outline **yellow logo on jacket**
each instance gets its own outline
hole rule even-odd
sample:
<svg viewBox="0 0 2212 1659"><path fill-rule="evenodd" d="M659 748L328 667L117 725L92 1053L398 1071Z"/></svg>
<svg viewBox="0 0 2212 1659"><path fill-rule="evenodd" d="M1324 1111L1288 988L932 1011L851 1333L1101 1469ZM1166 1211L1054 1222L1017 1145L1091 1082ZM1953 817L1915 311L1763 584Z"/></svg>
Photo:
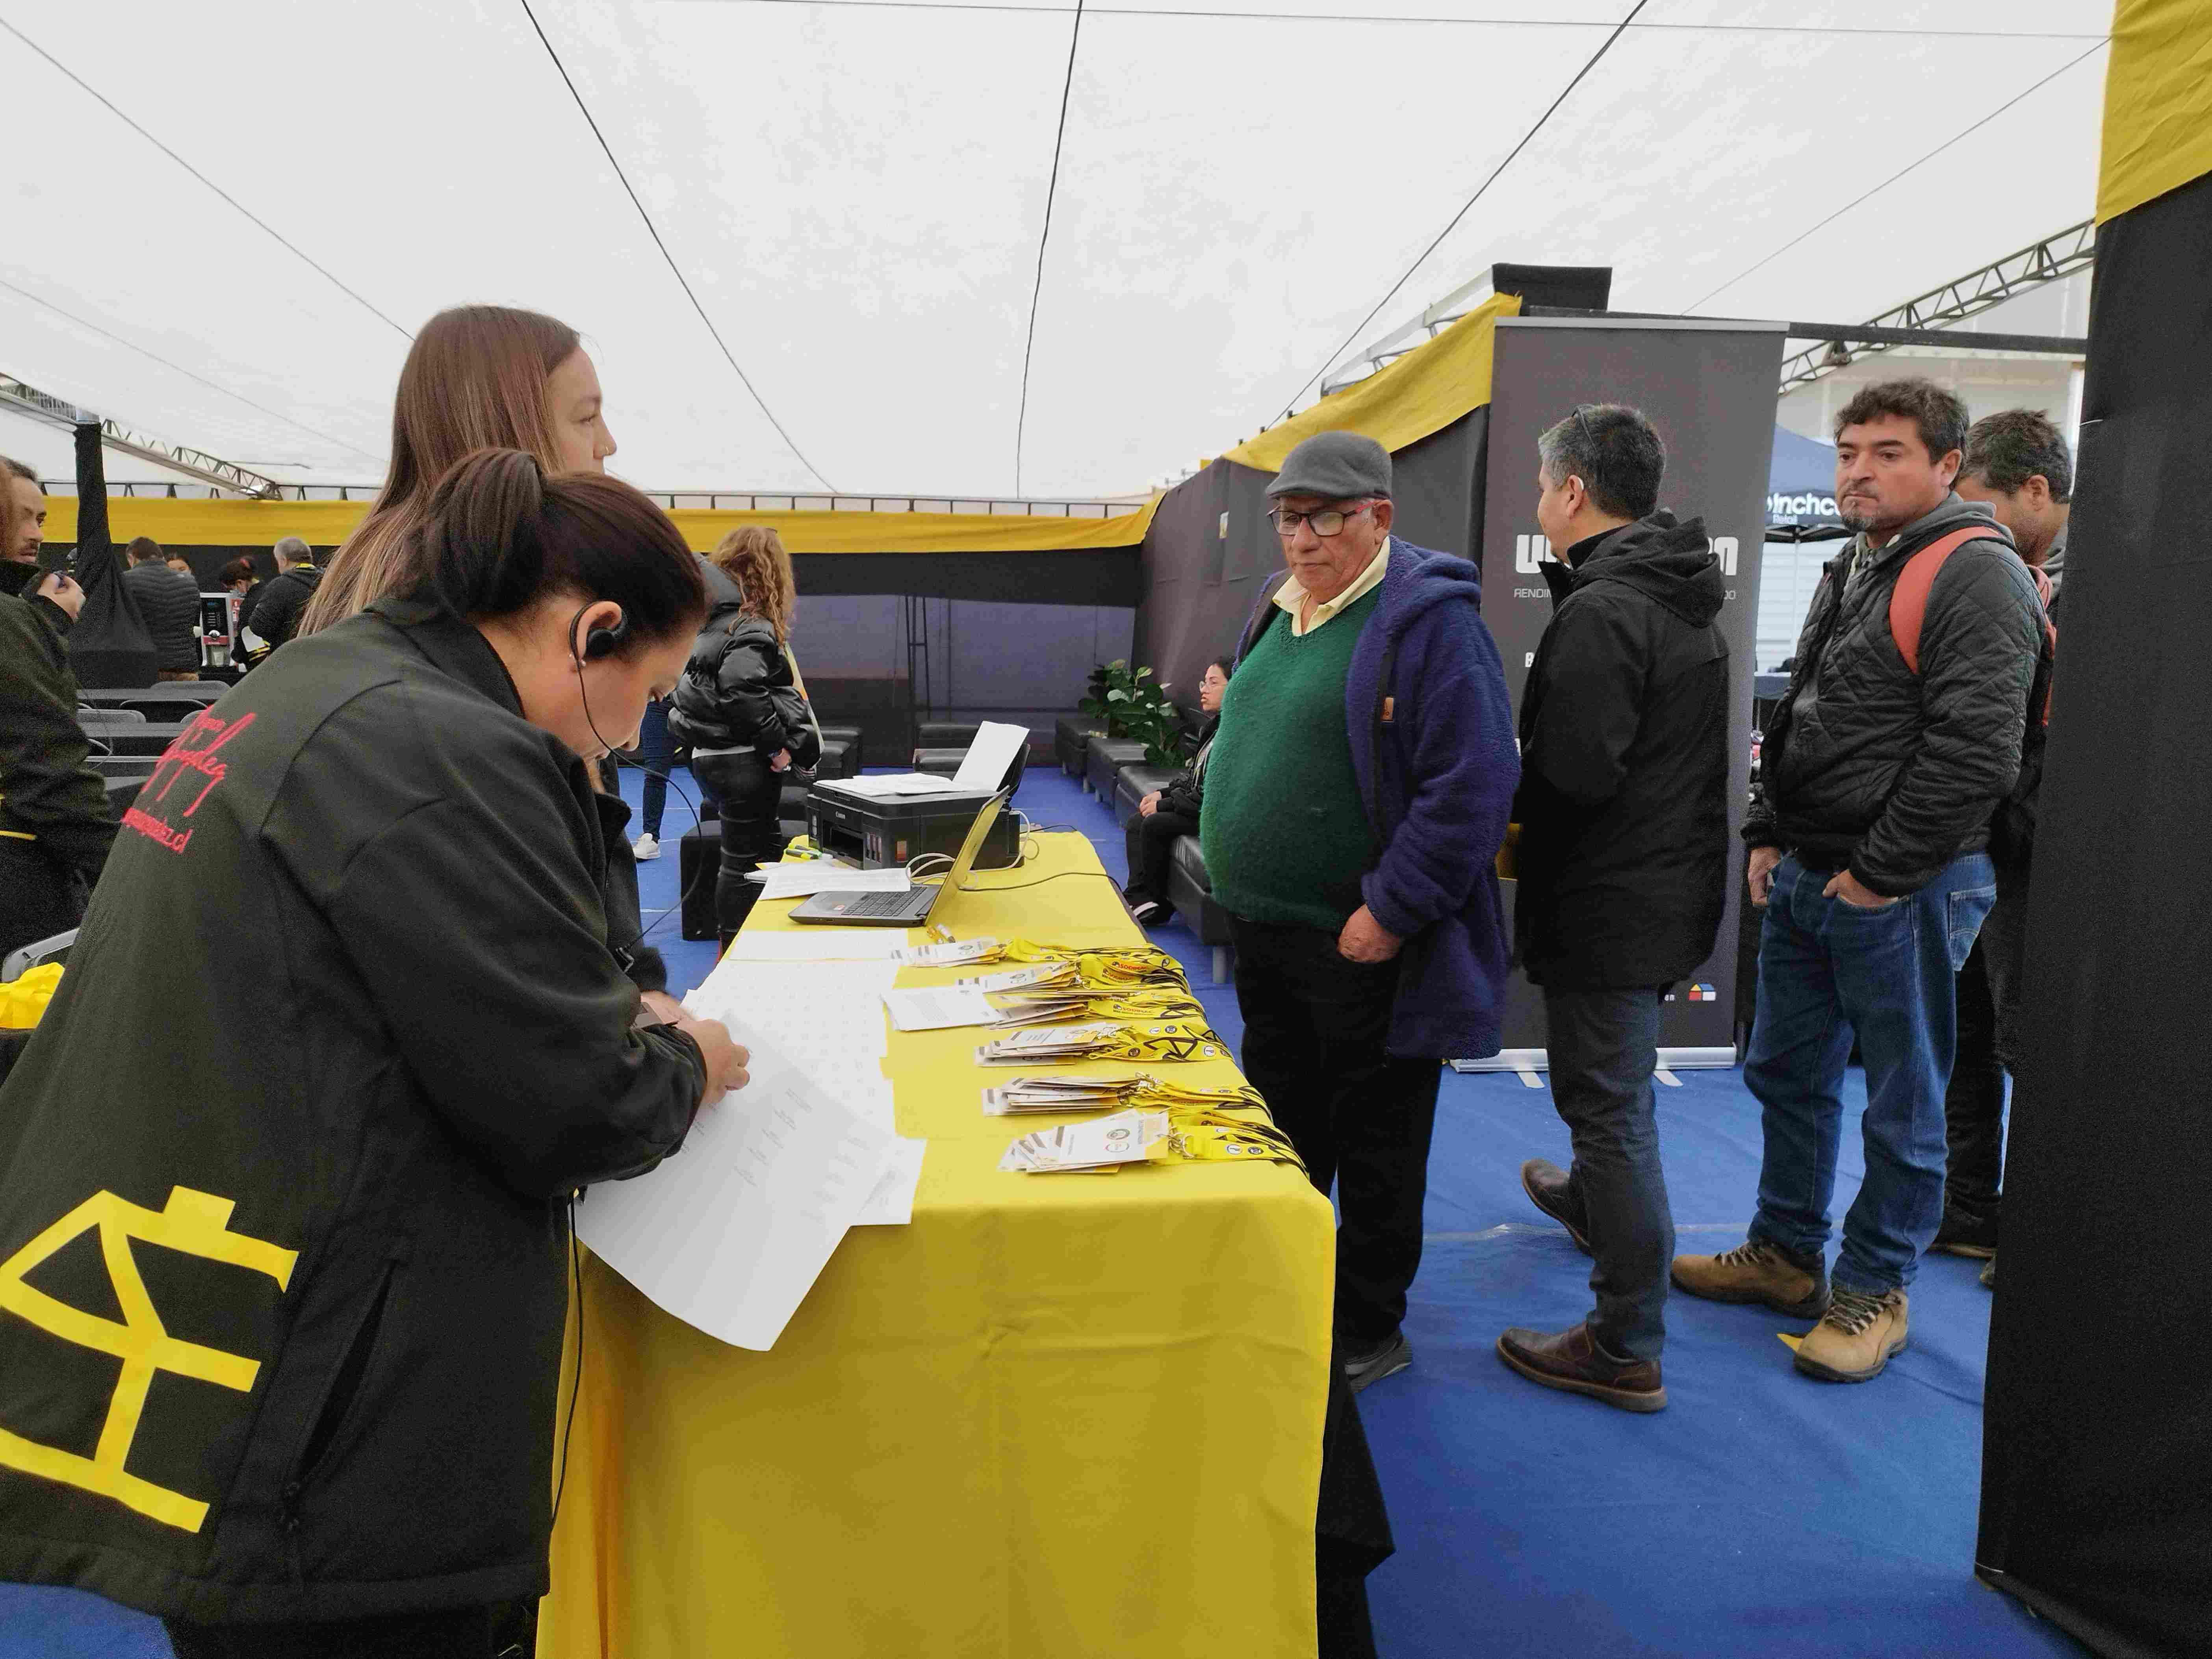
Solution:
<svg viewBox="0 0 2212 1659"><path fill-rule="evenodd" d="M268 1275L285 1289L298 1253L228 1230L234 1200L180 1186L173 1188L164 1211L155 1212L103 1191L88 1199L0 1265L0 1307L63 1340L113 1356L124 1362L94 1455L88 1458L25 1439L0 1428L0 1465L111 1498L159 1522L197 1534L204 1521L209 1504L132 1475L125 1467L155 1375L165 1370L245 1393L253 1386L261 1362L168 1336L130 1248L133 1238ZM124 1317L121 1322L84 1312L25 1284L25 1276L87 1231L97 1229L104 1261Z"/></svg>

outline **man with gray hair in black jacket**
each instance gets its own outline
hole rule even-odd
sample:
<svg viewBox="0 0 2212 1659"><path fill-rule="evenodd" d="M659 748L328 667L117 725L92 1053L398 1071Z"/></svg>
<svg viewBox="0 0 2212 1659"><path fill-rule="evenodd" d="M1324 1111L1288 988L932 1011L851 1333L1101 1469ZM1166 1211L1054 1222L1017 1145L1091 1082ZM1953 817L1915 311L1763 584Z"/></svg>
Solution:
<svg viewBox="0 0 2212 1659"><path fill-rule="evenodd" d="M1795 1349L1797 1370L1820 1381L1863 1382L1878 1374L1908 1340L1908 1285L1942 1219L1945 1160L1943 1098L1955 1046L1954 980L1996 895L1990 822L2015 782L2040 643L2042 611L2027 568L1990 508L1953 493L1968 435L1964 405L1930 381L1914 378L1867 386L1837 416L1837 504L1857 533L1823 574L1802 635L1790 685L1765 733L1759 780L1746 827L1750 900L1764 908L1755 1022L1744 1078L1764 1107L1765 1151L1755 1215L1746 1243L1720 1255L1677 1256L1673 1281L1687 1292L1820 1321ZM1832 1296L1826 1258L1848 1058L1855 1032L1866 1062L1865 1176L1845 1219Z"/></svg>
<svg viewBox="0 0 2212 1659"><path fill-rule="evenodd" d="M1662 994L1711 957L1728 884L1729 649L1717 625L1727 586L1702 520L1680 523L1656 506L1666 457L1659 434L1638 410L1610 404L1579 407L1540 440L1538 523L1561 559L1543 566L1555 606L1522 696L1516 951L1528 978L1544 990L1552 1092L1575 1147L1571 1170L1533 1159L1522 1169L1523 1190L1593 1257L1594 1312L1570 1330L1549 1334L1516 1327L1498 1339L1499 1358L1528 1380L1643 1413L1666 1406L1660 1363L1673 1230L1659 1155L1653 1091Z"/></svg>

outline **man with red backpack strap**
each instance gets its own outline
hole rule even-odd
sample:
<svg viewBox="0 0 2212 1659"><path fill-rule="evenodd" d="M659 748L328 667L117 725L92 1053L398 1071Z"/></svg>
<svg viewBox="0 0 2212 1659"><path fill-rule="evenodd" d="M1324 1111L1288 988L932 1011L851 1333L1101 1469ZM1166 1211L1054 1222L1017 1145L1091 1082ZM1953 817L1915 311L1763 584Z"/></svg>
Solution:
<svg viewBox="0 0 2212 1659"><path fill-rule="evenodd" d="M1954 980L1996 895L1990 823L2014 787L2041 645L2042 609L2028 572L1990 509L1953 493L1968 431L1960 399L1923 378L1874 384L1856 394L1837 417L1837 505L1854 537L1823 574L1801 636L1790 685L1766 730L1746 836L1750 901L1764 908L1755 1020L1744 1078L1763 1105L1765 1146L1756 1213L1745 1244L1719 1255L1676 1256L1673 1282L1686 1292L1819 1321L1794 1349L1798 1370L1825 1382L1864 1382L1906 1345L1909 1285L1942 1220L1946 1153L1942 1103L1955 1046ZM1865 1176L1844 1221L1832 1291L1826 1256L1847 1065L1855 1033L1866 1063Z"/></svg>
<svg viewBox="0 0 2212 1659"><path fill-rule="evenodd" d="M1981 1282L1993 1286L2000 1213L2006 1081L2021 1051L2019 1024L2027 886L2048 708L2047 668L2041 696L2032 697L2019 781L2000 812L1990 849L1997 869L1997 899L1957 981L1958 1046L1945 1106L1948 1155L1943 1221L1932 1249L1990 1259ZM2047 644L2055 651L2057 612L2068 537L2074 466L2060 430L2040 411L2021 408L1986 416L1970 429L1957 488L1962 499L1987 504L2045 591Z"/></svg>

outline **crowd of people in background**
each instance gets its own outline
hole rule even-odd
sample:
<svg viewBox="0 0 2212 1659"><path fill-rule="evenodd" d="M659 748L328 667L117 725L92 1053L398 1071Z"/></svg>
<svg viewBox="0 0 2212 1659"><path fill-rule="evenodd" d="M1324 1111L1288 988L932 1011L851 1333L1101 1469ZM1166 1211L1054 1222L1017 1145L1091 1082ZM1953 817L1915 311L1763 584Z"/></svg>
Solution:
<svg viewBox="0 0 2212 1659"><path fill-rule="evenodd" d="M702 558L659 508L603 471L616 450L596 370L573 329L535 313L471 306L433 319L400 374L390 475L366 520L326 565L298 538L221 569L250 674L161 765L197 778L116 830L88 758L67 644L88 586L40 565L46 501L30 470L7 462L0 563L0 952L75 925L99 883L91 925L0 1125L0 1215L20 1231L68 1190L148 1182L220 1195L313 1251L312 1340L273 1351L270 1407L246 1421L243 1393L164 1419L162 1465L234 1497L215 1540L19 1480L0 1498L0 1534L40 1543L31 1576L88 1583L165 1615L180 1655L283 1651L337 1653L404 1616L456 1654L523 1640L545 1573L548 1419L560 1341L568 1194L674 1152L702 1103L744 1082L744 1053L673 1001L641 919L635 860L659 856L667 773L680 749L722 823L715 923L726 945L750 911L784 786L822 750L795 650L793 564L773 530L741 529ZM1574 1156L1522 1167L1525 1194L1591 1256L1592 1312L1566 1331L1504 1330L1497 1352L1519 1376L1638 1413L1660 1410L1668 1288L1810 1321L1793 1363L1824 1382L1868 1381L1905 1344L1915 1268L1929 1249L1995 1255L2007 1070L2017 1064L2025 898L2073 477L2063 439L2043 416L2014 410L1970 426L1958 398L1923 380L1865 388L1838 416L1838 503L1852 535L1823 575L1764 746L1745 828L1748 901L1764 912L1747 1081L1764 1108L1765 1153L1748 1238L1717 1255L1675 1255L1653 1088L1663 997L1711 957L1734 872L1724 584L1704 524L1664 510L1665 441L1632 407L1583 404L1542 434L1534 476L1553 609L1516 714L1471 562L1395 536L1390 455L1358 434L1326 432L1293 449L1267 492L1285 573L1198 688L1204 721L1186 769L1140 801L1127 837L1132 913L1165 923L1170 849L1194 835L1233 935L1244 1071L1339 1212L1334 1367L1355 1391L1402 1370L1442 1060L1496 1051L1513 966L1542 992L1553 1096ZM202 672L200 583L143 537L113 586L150 635L165 682ZM268 1016L248 1055L229 1022L182 1008L156 1044L114 1043L112 1011L173 994L183 957L280 937L284 951L235 948L207 984ZM334 1446L368 1332L409 1321L412 1392ZM1855 1037L1867 1068L1866 1176L1827 1261L1844 1073ZM212 1312L242 1333L274 1330L276 1270ZM649 768L641 834L602 768L625 750ZM27 1406L24 1368L1 1366L0 1417ZM34 1407L94 1425L105 1395ZM269 1645L272 1611L297 1622L297 1648ZM191 1103L155 1126L135 1102Z"/></svg>

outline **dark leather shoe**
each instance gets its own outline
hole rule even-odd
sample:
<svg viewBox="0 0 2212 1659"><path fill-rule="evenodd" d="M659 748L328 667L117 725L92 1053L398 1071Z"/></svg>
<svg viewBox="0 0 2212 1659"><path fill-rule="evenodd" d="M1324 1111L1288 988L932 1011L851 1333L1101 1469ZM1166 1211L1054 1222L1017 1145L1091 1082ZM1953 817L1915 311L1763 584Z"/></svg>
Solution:
<svg viewBox="0 0 2212 1659"><path fill-rule="evenodd" d="M1524 1328L1510 1328L1498 1340L1497 1351L1500 1358L1516 1372L1543 1386L1587 1395L1632 1413L1648 1413L1663 1410L1668 1403L1659 1361L1618 1360L1603 1352L1583 1322L1565 1332L1551 1335Z"/></svg>
<svg viewBox="0 0 2212 1659"><path fill-rule="evenodd" d="M1521 1167L1522 1185L1535 1207L1564 1226L1578 1249L1585 1255L1594 1255L1587 1236L1587 1218L1583 1206L1572 1193L1570 1173L1543 1159L1531 1159Z"/></svg>

